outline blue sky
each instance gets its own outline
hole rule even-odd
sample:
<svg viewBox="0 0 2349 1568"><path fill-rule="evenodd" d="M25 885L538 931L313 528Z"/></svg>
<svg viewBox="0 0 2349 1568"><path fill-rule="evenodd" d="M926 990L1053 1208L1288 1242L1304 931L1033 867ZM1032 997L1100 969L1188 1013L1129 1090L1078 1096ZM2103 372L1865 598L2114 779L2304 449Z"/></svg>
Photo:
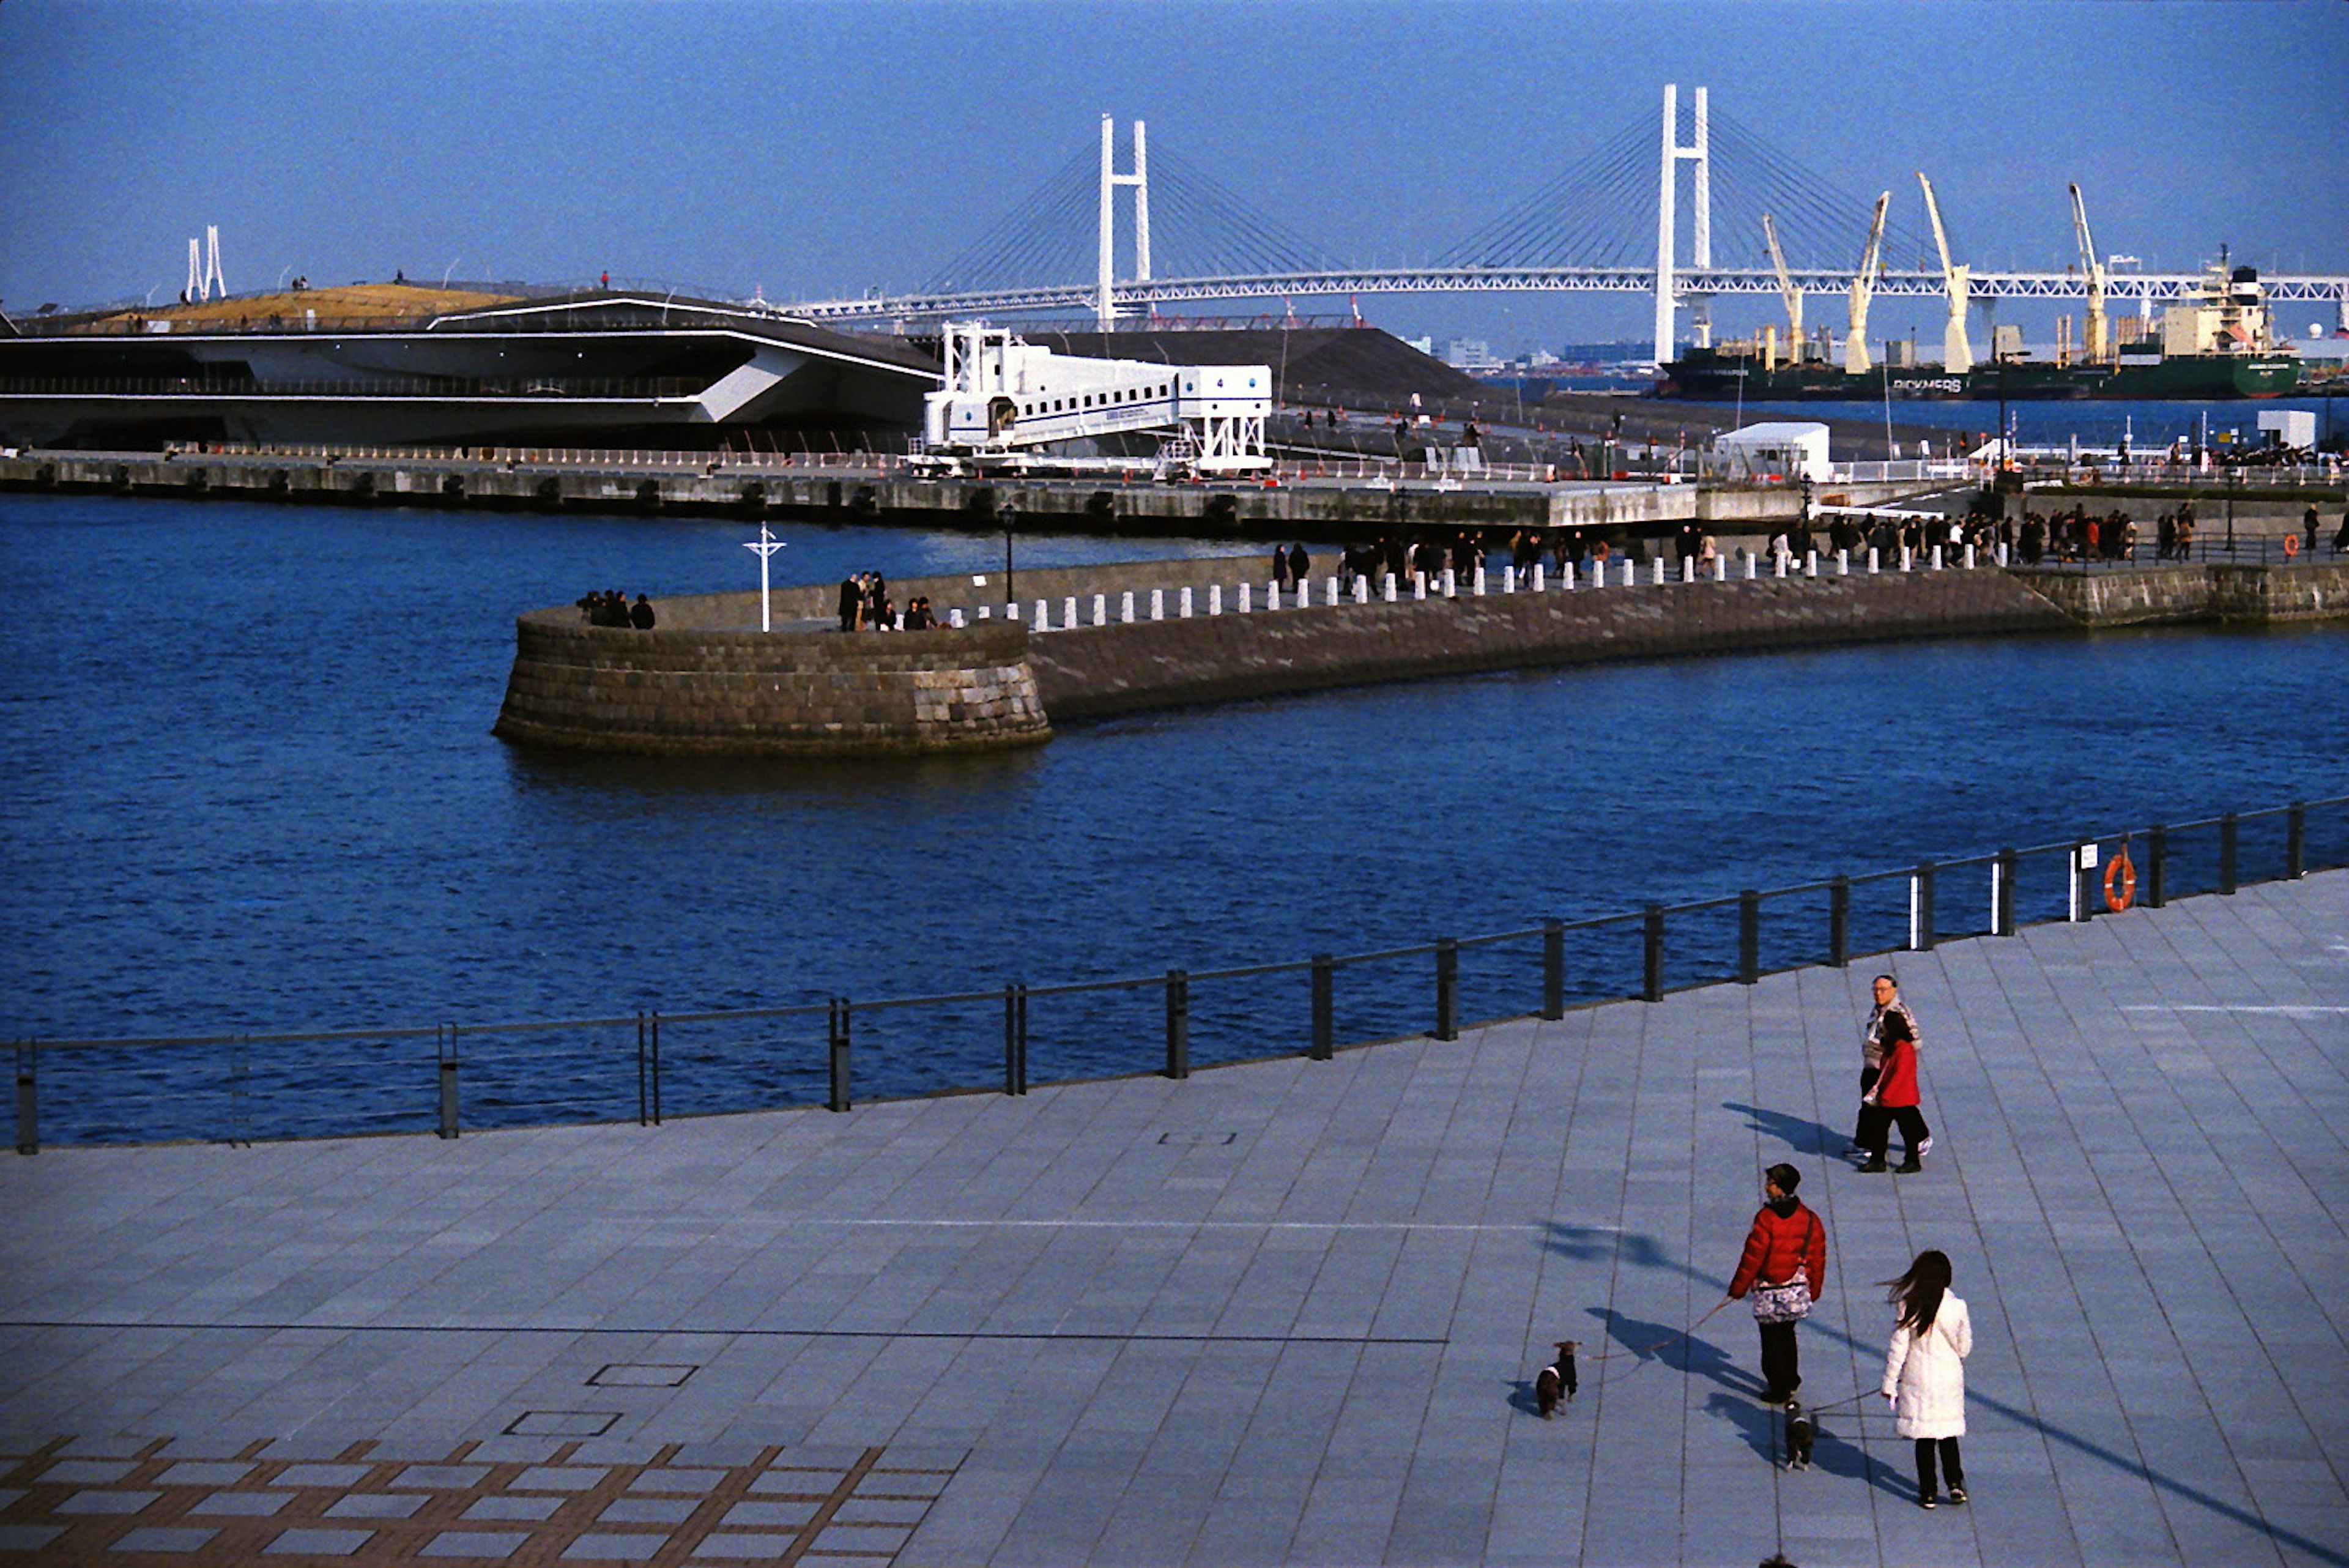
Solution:
<svg viewBox="0 0 2349 1568"><path fill-rule="evenodd" d="M2179 268L2232 251L2271 270L2349 270L2349 148L2338 108L2349 60L2349 6L2337 0L2212 4L730 4L684 0L134 4L7 0L0 19L0 296L10 311L178 290L189 236L218 224L228 282L242 291L300 272L320 284L407 274L564 281L609 272L782 298L921 285L1097 136L1101 113L1148 119L1151 141L1340 259L1362 264L1432 258L1653 108L1666 81L1711 87L1713 103L1843 191L1894 190L1895 219L1922 228L1913 170L1932 174L1960 244L1980 266L2059 267L2075 258L2065 182L2085 188L2100 248ZM1365 314L1397 331L1484 335L1504 348L1641 331L1647 306L1636 297L1366 298ZM1929 302L1883 301L1877 329L1939 331ZM1724 309L1732 326L1769 314L1758 300Z"/></svg>

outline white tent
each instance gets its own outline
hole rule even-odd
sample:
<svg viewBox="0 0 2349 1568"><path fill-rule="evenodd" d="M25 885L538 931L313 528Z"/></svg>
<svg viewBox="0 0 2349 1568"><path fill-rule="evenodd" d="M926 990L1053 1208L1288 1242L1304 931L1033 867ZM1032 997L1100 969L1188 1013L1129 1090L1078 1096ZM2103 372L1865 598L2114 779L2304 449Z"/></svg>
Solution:
<svg viewBox="0 0 2349 1568"><path fill-rule="evenodd" d="M1716 436L1712 443L1710 471L1731 478L1790 479L1804 477L1823 481L1830 478L1828 426L1816 421L1772 421L1751 425Z"/></svg>

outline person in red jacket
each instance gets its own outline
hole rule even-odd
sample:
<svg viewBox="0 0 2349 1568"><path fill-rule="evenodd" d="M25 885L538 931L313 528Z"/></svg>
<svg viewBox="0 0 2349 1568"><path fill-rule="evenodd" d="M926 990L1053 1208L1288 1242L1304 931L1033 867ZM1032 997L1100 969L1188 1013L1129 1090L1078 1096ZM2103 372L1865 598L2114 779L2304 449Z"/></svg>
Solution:
<svg viewBox="0 0 2349 1568"><path fill-rule="evenodd" d="M1857 1168L1862 1174L1885 1171L1889 1127L1897 1120L1904 1140L1905 1158L1895 1174L1914 1174L1922 1170L1921 1160L1932 1145L1930 1129L1919 1108L1918 1056L1913 1031L1899 1014L1887 1013L1882 1036L1885 1051L1881 1075L1862 1103L1858 1140L1868 1158Z"/></svg>
<svg viewBox="0 0 2349 1568"><path fill-rule="evenodd" d="M1795 1329L1822 1293L1826 1262L1826 1238L1824 1223L1794 1195L1802 1175L1793 1165L1780 1163L1765 1171L1764 1202L1755 1217L1728 1292L1730 1300L1753 1295L1753 1308L1760 1336L1764 1403L1780 1404L1791 1400L1802 1383Z"/></svg>

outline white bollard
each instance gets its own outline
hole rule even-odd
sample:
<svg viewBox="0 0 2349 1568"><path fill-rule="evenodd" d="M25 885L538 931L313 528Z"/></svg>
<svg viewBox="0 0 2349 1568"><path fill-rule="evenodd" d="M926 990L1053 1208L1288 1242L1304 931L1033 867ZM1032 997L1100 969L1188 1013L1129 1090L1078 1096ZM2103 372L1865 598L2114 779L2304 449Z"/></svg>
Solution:
<svg viewBox="0 0 2349 1568"><path fill-rule="evenodd" d="M1268 583L1266 598L1268 611L1278 611L1281 607L1281 591L1278 580Z"/></svg>
<svg viewBox="0 0 2349 1568"><path fill-rule="evenodd" d="M2004 569L2008 565L2009 548L2006 543L2002 541L1995 546L1995 556L1998 566Z"/></svg>
<svg viewBox="0 0 2349 1568"><path fill-rule="evenodd" d="M1456 573L1454 567L1446 566L1444 571L1442 580L1442 596L1448 598L1457 597Z"/></svg>
<svg viewBox="0 0 2349 1568"><path fill-rule="evenodd" d="M1652 586L1663 586L1666 579L1666 565L1660 556L1652 564Z"/></svg>
<svg viewBox="0 0 2349 1568"><path fill-rule="evenodd" d="M1223 613L1222 593L1220 585L1210 585L1208 592L1208 613L1210 617L1220 617Z"/></svg>
<svg viewBox="0 0 2349 1568"><path fill-rule="evenodd" d="M1423 600L1426 597L1427 577L1424 572L1414 570L1412 576L1414 600Z"/></svg>
<svg viewBox="0 0 2349 1568"><path fill-rule="evenodd" d="M1073 595L1064 599L1063 613L1063 629L1075 629L1079 624L1079 601Z"/></svg>
<svg viewBox="0 0 2349 1568"><path fill-rule="evenodd" d="M1970 542L1964 546L1964 568L1970 571L1975 569L1977 565L1975 545Z"/></svg>
<svg viewBox="0 0 2349 1568"><path fill-rule="evenodd" d="M1936 543L1931 548L1930 569L1937 571L1944 569L1943 546Z"/></svg>
<svg viewBox="0 0 2349 1568"><path fill-rule="evenodd" d="M1340 602L1340 593L1339 578L1334 574L1325 577L1325 603L1334 607Z"/></svg>
<svg viewBox="0 0 2349 1568"><path fill-rule="evenodd" d="M1868 550L1868 570L1870 575L1876 575L1880 572L1881 565L1878 546L1870 545Z"/></svg>
<svg viewBox="0 0 2349 1568"><path fill-rule="evenodd" d="M1049 601L1040 598L1036 602L1033 621L1033 628L1039 632L1050 630Z"/></svg>
<svg viewBox="0 0 2349 1568"><path fill-rule="evenodd" d="M954 628L962 628L965 625L964 612L961 608L956 607L949 610L949 626Z"/></svg>
<svg viewBox="0 0 2349 1568"><path fill-rule="evenodd" d="M1122 623L1132 623L1135 618L1134 594L1130 590L1122 592L1120 607L1120 619Z"/></svg>
<svg viewBox="0 0 2349 1568"><path fill-rule="evenodd" d="M1244 614L1252 613L1252 585L1244 581L1237 587L1237 613Z"/></svg>
<svg viewBox="0 0 2349 1568"><path fill-rule="evenodd" d="M1397 587L1395 575L1392 572L1384 574L1383 584L1383 601L1389 603L1394 603L1397 599Z"/></svg>
<svg viewBox="0 0 2349 1568"><path fill-rule="evenodd" d="M1092 625L1096 627L1107 625L1106 594L1097 594L1092 597Z"/></svg>
<svg viewBox="0 0 2349 1568"><path fill-rule="evenodd" d="M1516 590L1516 573L1513 564L1504 568L1502 591L1506 594L1514 594Z"/></svg>
<svg viewBox="0 0 2349 1568"><path fill-rule="evenodd" d="M1850 559L1848 550L1839 548L1836 555L1837 576L1847 576L1850 572Z"/></svg>
<svg viewBox="0 0 2349 1568"><path fill-rule="evenodd" d="M1310 607L1310 583L1309 579L1300 577L1297 584L1297 607L1301 609Z"/></svg>
<svg viewBox="0 0 2349 1568"><path fill-rule="evenodd" d="M1755 579L1757 573L1757 557L1748 551L1744 557L1744 577L1749 581ZM1783 557L1780 563L1780 575L1783 576Z"/></svg>
<svg viewBox="0 0 2349 1568"><path fill-rule="evenodd" d="M976 607L975 618L981 620L987 620L991 618L991 610L989 607L983 605Z"/></svg>
<svg viewBox="0 0 2349 1568"><path fill-rule="evenodd" d="M1192 588L1188 586L1184 586L1179 589L1178 605L1178 618L1192 618L1194 612L1194 600Z"/></svg>
<svg viewBox="0 0 2349 1568"><path fill-rule="evenodd" d="M1561 590L1569 592L1574 591L1577 586L1577 576L1575 566L1570 559L1562 564L1560 583Z"/></svg>
<svg viewBox="0 0 2349 1568"><path fill-rule="evenodd" d="M1153 588L1150 592L1150 620L1158 621L1164 619L1164 593L1163 588Z"/></svg>
<svg viewBox="0 0 2349 1568"><path fill-rule="evenodd" d="M1900 572L1905 573L1911 571L1914 564L1912 549L1904 544L1900 549Z"/></svg>
<svg viewBox="0 0 2349 1568"><path fill-rule="evenodd" d="M1008 602L1005 607L1005 619L1016 620L1020 618L1020 608L1017 602Z"/></svg>
<svg viewBox="0 0 2349 1568"><path fill-rule="evenodd" d="M1782 579L1786 576L1789 556L1789 552L1782 551L1774 552L1774 576Z"/></svg>
<svg viewBox="0 0 2349 1568"><path fill-rule="evenodd" d="M1370 601L1370 582L1367 575L1358 575L1354 580L1353 588L1354 602L1360 605L1367 605Z"/></svg>
<svg viewBox="0 0 2349 1568"><path fill-rule="evenodd" d="M1689 557L1682 563L1682 579L1684 584L1693 584L1697 579L1697 563L1695 557Z"/></svg>
<svg viewBox="0 0 2349 1568"><path fill-rule="evenodd" d="M1714 570L1713 576L1716 583L1726 582L1728 570L1726 557L1716 555L1714 561Z"/></svg>
<svg viewBox="0 0 2349 1568"><path fill-rule="evenodd" d="M1809 577L1815 579L1820 575L1820 565L1818 553L1815 549L1806 553L1806 575Z"/></svg>

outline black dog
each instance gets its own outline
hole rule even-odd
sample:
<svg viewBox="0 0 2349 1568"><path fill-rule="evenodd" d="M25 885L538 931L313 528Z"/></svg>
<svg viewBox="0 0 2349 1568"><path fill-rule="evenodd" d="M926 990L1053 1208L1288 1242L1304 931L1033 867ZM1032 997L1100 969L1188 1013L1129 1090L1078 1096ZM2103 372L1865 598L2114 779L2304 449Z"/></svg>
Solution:
<svg viewBox="0 0 2349 1568"><path fill-rule="evenodd" d="M1807 1469L1811 1465L1815 1434L1814 1423L1797 1402L1789 1400L1785 1407L1785 1450L1786 1454L1786 1468L1791 1470Z"/></svg>
<svg viewBox="0 0 2349 1568"><path fill-rule="evenodd" d="M1548 1419L1562 1400L1571 1400L1578 1387L1575 1354L1578 1341L1555 1342L1557 1354L1555 1363L1540 1369L1534 1383L1540 1416Z"/></svg>

